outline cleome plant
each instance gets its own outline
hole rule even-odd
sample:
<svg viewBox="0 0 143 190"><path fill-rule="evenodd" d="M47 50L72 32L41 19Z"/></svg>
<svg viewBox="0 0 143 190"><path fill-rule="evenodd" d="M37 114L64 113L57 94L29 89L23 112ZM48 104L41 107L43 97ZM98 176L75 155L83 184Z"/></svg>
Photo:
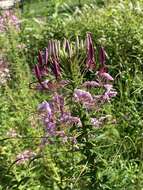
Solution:
<svg viewBox="0 0 143 190"><path fill-rule="evenodd" d="M45 147L53 145L58 147L60 143L63 147L65 146L70 153L71 151L74 158L74 154L80 154L78 159L80 162L71 163L76 167L76 164L80 165L79 163L83 161L89 169L88 173L91 177L90 182L83 186L86 188L91 186L91 188L97 186L96 181L92 179L93 177L94 159L97 155L93 154L94 143L92 142L97 134L97 130L103 129L107 123L113 123L114 121L111 115L107 114L104 108L106 104L110 104L112 100L117 94L116 90L113 87L114 78L109 74L108 67L105 62L107 55L103 47L96 48L96 55L95 53L95 49L92 38L92 34L88 31L85 42L77 37L75 43L70 43L66 38L62 44L57 40L49 40L48 47L43 50L38 52L37 61L33 69L36 80L31 83L31 88L33 88L40 93L46 94L47 98L40 103L37 108L38 114L38 118L43 127L43 134L40 139L38 149L36 153L28 149L17 155L16 162L19 166L29 160L32 160L43 154ZM57 180L61 190L65 186ZM79 179L75 182L75 187L77 183ZM71 190L74 186L70 186Z"/></svg>

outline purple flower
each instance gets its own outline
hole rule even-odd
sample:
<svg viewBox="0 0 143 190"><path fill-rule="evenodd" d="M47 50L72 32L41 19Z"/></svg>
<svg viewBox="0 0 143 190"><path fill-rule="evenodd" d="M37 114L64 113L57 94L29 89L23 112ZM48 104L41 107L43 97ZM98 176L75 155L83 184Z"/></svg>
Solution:
<svg viewBox="0 0 143 190"><path fill-rule="evenodd" d="M84 102L83 104L86 109L91 110L96 108L96 101L95 100L91 102Z"/></svg>
<svg viewBox="0 0 143 190"><path fill-rule="evenodd" d="M38 111L43 112L45 112L47 115L48 119L51 119L53 114L52 115L52 111L50 103L49 103L45 101L41 103L38 107Z"/></svg>
<svg viewBox="0 0 143 190"><path fill-rule="evenodd" d="M114 81L113 77L108 73L104 72L101 72L99 73L100 77L101 77L105 79L110 81Z"/></svg>
<svg viewBox="0 0 143 190"><path fill-rule="evenodd" d="M96 66L95 62L94 51L93 41L92 40L91 33L87 33L86 42L86 47L87 51L86 55L87 53L86 65L89 70L93 70Z"/></svg>
<svg viewBox="0 0 143 190"><path fill-rule="evenodd" d="M46 118L44 122L45 122L45 132L47 133L51 136L57 135L56 134L56 124L54 122L50 122L48 118Z"/></svg>
<svg viewBox="0 0 143 190"><path fill-rule="evenodd" d="M41 91L44 90L48 90L46 89L51 90L51 81L47 80L46 80L44 81L43 81L39 84L37 84L36 89Z"/></svg>
<svg viewBox="0 0 143 190"><path fill-rule="evenodd" d="M53 104L54 107L56 111L60 111L62 115L64 111L64 99L60 94L59 96L56 92L52 100Z"/></svg>
<svg viewBox="0 0 143 190"><path fill-rule="evenodd" d="M62 123L66 123L71 125L75 124L81 127L82 125L80 118L71 116L71 114L69 113L64 113L61 118L60 121Z"/></svg>
<svg viewBox="0 0 143 190"><path fill-rule="evenodd" d="M38 53L38 64L37 64L42 78L42 76L47 76L48 70L47 64L45 62L44 64L44 60L46 62L48 62L47 58L48 59L47 55L48 56L46 52L46 56L45 54L46 58L43 58L42 52L40 50Z"/></svg>
<svg viewBox="0 0 143 190"><path fill-rule="evenodd" d="M93 98L91 94L88 92L83 90L77 89L74 91L74 95L73 95L76 102L84 103L88 103L93 102Z"/></svg>
<svg viewBox="0 0 143 190"><path fill-rule="evenodd" d="M111 84L105 84L104 87L106 90L108 92L113 89L113 85Z"/></svg>
<svg viewBox="0 0 143 190"><path fill-rule="evenodd" d="M113 89L108 90L110 89L108 89L103 95L101 99L105 101L111 101L109 100L117 95L117 92Z"/></svg>
<svg viewBox="0 0 143 190"><path fill-rule="evenodd" d="M113 77L108 73L107 68L104 63L99 69L99 71L97 73L100 77L108 81L114 81Z"/></svg>
<svg viewBox="0 0 143 190"><path fill-rule="evenodd" d="M103 123L101 121L96 118L91 118L91 123L94 127L98 127Z"/></svg>

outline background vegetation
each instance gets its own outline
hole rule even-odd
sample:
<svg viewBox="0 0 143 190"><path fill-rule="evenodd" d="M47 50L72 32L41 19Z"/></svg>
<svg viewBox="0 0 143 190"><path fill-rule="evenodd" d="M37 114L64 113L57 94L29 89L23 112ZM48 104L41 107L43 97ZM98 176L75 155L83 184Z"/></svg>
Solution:
<svg viewBox="0 0 143 190"><path fill-rule="evenodd" d="M21 21L20 31L18 32L12 28L4 32L0 33L0 43L1 55L5 60L9 67L11 79L4 85L0 85L0 180L0 189L4 190L8 189L31 190L57 190L61 189L68 190L92 189L107 190L111 189L120 190L143 190L143 88L143 27L142 23L143 15L143 0L133 1L134 0L119 1L107 0L99 1L89 0L85 1L59 0L33 0L24 2L23 11L15 10L17 15ZM87 31L92 32L96 46L104 45L108 56L107 63L110 69L112 75L115 79L115 87L118 92L118 95L108 108L107 113L113 116L115 123L110 126L105 126L105 130L97 131L96 141L96 145L93 150L96 156L96 170L92 172L86 172L91 167L84 163L80 163L81 157L78 153L74 153L74 162L70 162L73 158L72 152L68 152L68 148L57 144L58 143L46 145L43 156L23 165L18 165L15 163L16 155L26 149L31 149L35 152L39 150L39 138L32 138L38 136L42 133L42 128L38 122L36 110L38 105L43 99L47 99L47 95L37 92L28 86L34 80L32 72L32 67L36 63L38 50L46 47L49 39L57 39L63 41L66 36L71 42L77 37L84 39ZM13 129L18 135L13 138L9 137L9 132ZM90 179L97 183L93 186L88 186Z"/></svg>

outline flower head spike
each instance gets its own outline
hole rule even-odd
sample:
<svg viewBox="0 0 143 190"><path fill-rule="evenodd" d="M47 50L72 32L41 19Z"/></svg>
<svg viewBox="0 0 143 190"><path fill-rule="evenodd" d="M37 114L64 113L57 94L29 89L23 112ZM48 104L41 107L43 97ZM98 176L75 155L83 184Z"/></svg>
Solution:
<svg viewBox="0 0 143 190"><path fill-rule="evenodd" d="M49 103L46 101L42 102L38 107L38 111L43 112L45 112L47 115L48 120L50 121L51 120L53 115L52 110L50 103Z"/></svg>
<svg viewBox="0 0 143 190"><path fill-rule="evenodd" d="M55 58L58 58L58 53L57 42L53 40L51 42L51 56Z"/></svg>
<svg viewBox="0 0 143 190"><path fill-rule="evenodd" d="M99 57L100 63L103 67L104 66L106 59L106 53L103 47L100 47L99 53Z"/></svg>
<svg viewBox="0 0 143 190"><path fill-rule="evenodd" d="M78 35L76 38L75 47L76 51L78 52L80 48L80 43Z"/></svg>
<svg viewBox="0 0 143 190"><path fill-rule="evenodd" d="M48 53L51 58L52 52L53 54L52 49L52 40L49 40L48 43Z"/></svg>
<svg viewBox="0 0 143 190"><path fill-rule="evenodd" d="M54 42L54 47L55 55L58 59L59 55L59 43L56 39Z"/></svg>
<svg viewBox="0 0 143 190"><path fill-rule="evenodd" d="M48 48L45 48L45 52L44 56L46 57L44 57L45 61L45 65L48 65Z"/></svg>
<svg viewBox="0 0 143 190"><path fill-rule="evenodd" d="M61 75L60 66L59 64L59 60L55 58L53 58L52 61L52 70L57 80Z"/></svg>
<svg viewBox="0 0 143 190"><path fill-rule="evenodd" d="M56 93L55 94L53 98L53 103L56 108L56 110L61 112L61 116L63 114L64 110L64 98L60 95Z"/></svg>
<svg viewBox="0 0 143 190"><path fill-rule="evenodd" d="M69 42L66 38L64 41L64 49L68 56L71 58L72 54L71 47Z"/></svg>
<svg viewBox="0 0 143 190"><path fill-rule="evenodd" d="M88 103L86 102L90 103L93 102L93 98L91 94L88 92L83 90L77 89L74 91L74 97L75 101L82 103Z"/></svg>
<svg viewBox="0 0 143 190"><path fill-rule="evenodd" d="M91 33L87 33L86 43L87 55L86 65L89 70L93 70L96 66L95 61L94 50L95 52L92 39Z"/></svg>

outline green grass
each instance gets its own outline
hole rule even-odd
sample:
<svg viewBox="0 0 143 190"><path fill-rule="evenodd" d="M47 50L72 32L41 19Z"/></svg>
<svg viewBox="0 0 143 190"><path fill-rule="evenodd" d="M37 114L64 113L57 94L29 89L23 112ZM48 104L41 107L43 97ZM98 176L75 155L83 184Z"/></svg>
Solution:
<svg viewBox="0 0 143 190"><path fill-rule="evenodd" d="M142 13L143 3L140 1L131 4L132 1L127 0L123 3L112 1L108 3L104 0L104 5L97 7L98 2L88 1L95 4L93 9L90 5L82 7L80 13L75 12L78 1L44 1L36 1L26 2L24 6L24 12L21 17L23 19L21 32L18 34L12 31L2 36L1 34L0 45L7 58L9 63L12 79L5 87L0 87L0 137L0 171L1 175L0 180L0 189L39 190L71 190L91 189L104 190L135 190L143 190L143 166L142 162L143 156L143 143L142 139L143 129L143 116L142 112L143 108L143 71L142 67L143 57ZM85 159L82 155L75 152L73 156L68 150L69 147L60 146L59 144L46 146L44 150L43 157L36 159L28 165L28 163L23 166L17 166L14 162L17 154L26 149L29 148L38 153L39 149L38 145L40 140L36 138L30 138L42 135L42 127L37 118L37 114L36 110L39 103L48 98L47 94L38 93L34 90L29 88L29 83L35 80L32 74L32 67L36 62L36 57L38 49L43 49L47 44L48 39L54 38L62 40L66 35L72 42L78 34L83 39L87 31L92 31L96 46L104 45L108 55L107 63L109 66L111 73L115 78L115 87L118 91L118 95L114 101L108 106L106 111L113 116L115 123L111 125L107 125L104 130L96 133L96 139L91 142L95 145L92 150L96 158L95 163L96 169L92 168L85 162L80 163L80 161ZM19 135L27 138L7 139L7 132L11 129L15 129ZM26 48L19 50L16 46L21 43L25 43ZM92 181L96 181L95 186L88 186ZM44 18L41 23L36 19ZM82 4L89 2L80 0ZM64 3L70 7L66 9Z"/></svg>

